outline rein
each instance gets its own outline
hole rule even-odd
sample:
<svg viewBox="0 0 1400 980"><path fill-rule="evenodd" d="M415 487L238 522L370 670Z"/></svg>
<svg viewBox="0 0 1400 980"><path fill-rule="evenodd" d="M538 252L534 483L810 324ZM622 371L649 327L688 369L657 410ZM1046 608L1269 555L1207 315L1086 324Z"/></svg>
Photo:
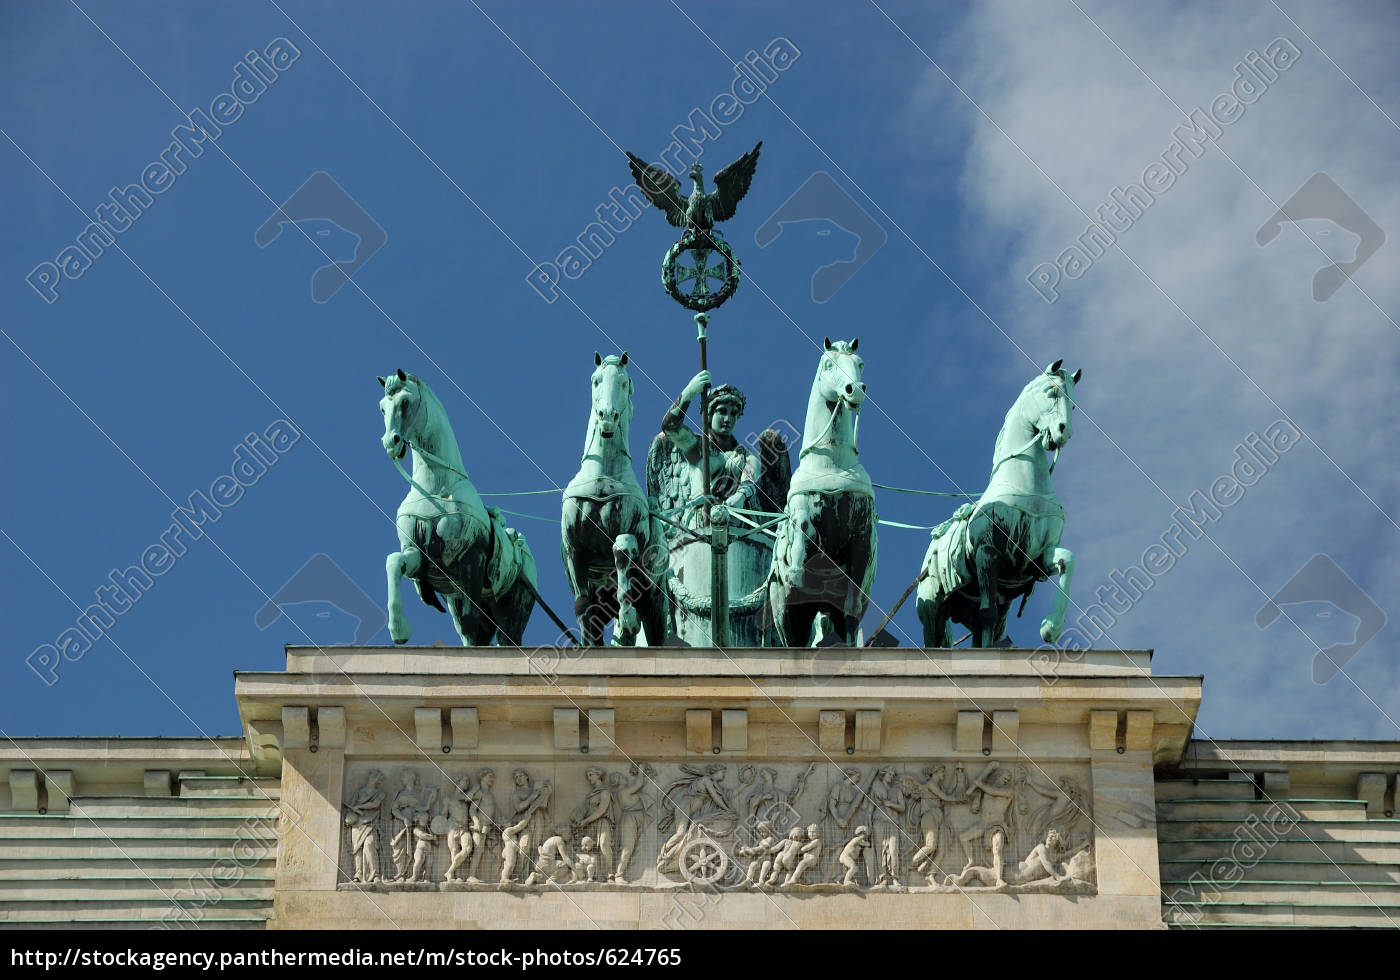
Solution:
<svg viewBox="0 0 1400 980"><path fill-rule="evenodd" d="M815 451L821 442L830 434L844 402L839 396L835 401L828 422L818 437L810 443L799 452L799 462L809 453ZM852 449L858 456L859 452L856 442L856 436L858 432L859 412L852 410L855 417L853 425L853 440Z"/></svg>
<svg viewBox="0 0 1400 980"><path fill-rule="evenodd" d="M1041 433L1038 429L1029 442L1016 452L1008 455L995 462L992 468L993 475L1001 464L1024 454L1041 440ZM1048 468L1048 474L1052 474L1058 461L1060 450L1058 446L1054 451L1054 457Z"/></svg>

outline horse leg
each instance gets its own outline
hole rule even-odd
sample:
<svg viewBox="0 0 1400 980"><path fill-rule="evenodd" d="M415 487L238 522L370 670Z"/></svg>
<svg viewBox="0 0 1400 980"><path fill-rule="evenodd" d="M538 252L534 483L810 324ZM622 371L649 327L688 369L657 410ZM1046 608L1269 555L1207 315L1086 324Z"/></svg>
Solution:
<svg viewBox="0 0 1400 980"><path fill-rule="evenodd" d="M999 618L998 601L998 586L1000 557L995 547L991 544L984 542L977 546L974 556L980 601L979 606L980 629L974 631L975 646L989 649L1000 638L994 635Z"/></svg>
<svg viewBox="0 0 1400 980"><path fill-rule="evenodd" d="M868 609L871 601L867 590L873 581L873 567L876 555L873 503L869 507L869 517L871 532L867 534L856 534L850 542L845 561L846 568L858 575L859 579L849 578L847 595L854 600L855 608L851 610L849 601L844 604L836 620L845 645L849 646L855 643L860 623Z"/></svg>
<svg viewBox="0 0 1400 980"><path fill-rule="evenodd" d="M460 638L463 645L469 647L475 645L475 638L470 634L464 621L463 609L464 605L464 597L455 593L442 596L445 601L454 626Z"/></svg>
<svg viewBox="0 0 1400 980"><path fill-rule="evenodd" d="M466 550L456 571L457 584L460 591L461 630L471 641L471 645L489 645L496 630L496 623L485 613L486 607L483 595L486 590L486 573L487 555L483 548L473 547Z"/></svg>
<svg viewBox="0 0 1400 980"><path fill-rule="evenodd" d="M386 561L386 569L388 588L388 599L387 606L390 636L397 645L405 643L410 639L412 630L403 610L401 581L404 576L412 577L418 574L422 563L422 556L418 549L409 545L404 545L402 550L388 555Z"/></svg>
<svg viewBox="0 0 1400 980"><path fill-rule="evenodd" d="M1059 573L1056 579L1056 591L1051 616L1041 621L1040 634L1043 641L1047 643L1054 643L1060 638L1069 601L1069 591L1072 583L1074 562L1074 554L1067 549L1056 546L1047 553L1044 564L1047 569L1058 569Z"/></svg>
<svg viewBox="0 0 1400 980"><path fill-rule="evenodd" d="M503 646L519 647L535 601L534 593L523 579L518 579L500 600L493 604L492 615L498 625L499 633L498 642Z"/></svg>
<svg viewBox="0 0 1400 980"><path fill-rule="evenodd" d="M807 647L812 643L811 635L817 616L821 610L818 605L810 603L796 603L788 606L785 612L785 632L788 647Z"/></svg>
<svg viewBox="0 0 1400 980"><path fill-rule="evenodd" d="M619 607L614 630L614 643L621 646L634 646L641 624L634 602L633 582L640 551L636 535L622 534L615 538L612 550L616 575L617 598Z"/></svg>

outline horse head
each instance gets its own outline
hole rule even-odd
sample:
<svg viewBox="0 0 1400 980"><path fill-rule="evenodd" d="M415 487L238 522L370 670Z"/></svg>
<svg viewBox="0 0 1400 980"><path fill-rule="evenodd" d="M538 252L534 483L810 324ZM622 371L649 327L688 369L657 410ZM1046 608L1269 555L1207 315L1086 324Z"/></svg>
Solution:
<svg viewBox="0 0 1400 980"><path fill-rule="evenodd" d="M820 393L827 403L833 405L843 401L851 410L858 410L866 397L866 385L861 381L864 365L863 359L857 354L858 338L849 342L824 339L825 348L818 369L817 385Z"/></svg>
<svg viewBox="0 0 1400 980"><path fill-rule="evenodd" d="M1047 451L1055 451L1066 445L1073 435L1073 414L1075 407L1075 388L1082 375L1082 368L1070 375L1061 368L1062 359L1048 366L1043 374L1036 377L1024 389L1018 401L1021 416L1031 427L1034 434L1040 437L1042 447Z"/></svg>
<svg viewBox="0 0 1400 980"><path fill-rule="evenodd" d="M595 370L592 375L592 413L591 424L595 426L597 434L604 439L612 439L621 429L623 433L622 450L626 451L626 434L632 420L634 384L627 373L628 353L624 351L621 356L611 355L605 358L595 351Z"/></svg>
<svg viewBox="0 0 1400 980"><path fill-rule="evenodd" d="M385 450L392 459L402 460L412 444L417 444L422 440L425 416L423 401L419 390L420 380L414 375L408 375L400 369L394 375L377 378L385 390L379 406L385 421L385 432L381 441Z"/></svg>

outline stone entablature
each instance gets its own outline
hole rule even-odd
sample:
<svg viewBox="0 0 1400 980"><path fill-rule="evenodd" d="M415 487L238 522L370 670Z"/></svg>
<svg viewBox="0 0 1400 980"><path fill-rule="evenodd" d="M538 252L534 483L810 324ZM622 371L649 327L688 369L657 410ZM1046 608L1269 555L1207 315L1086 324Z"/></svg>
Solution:
<svg viewBox="0 0 1400 980"><path fill-rule="evenodd" d="M595 649L571 661L555 650L292 648L286 673L239 673L236 689L250 749L264 770L281 764L283 802L301 816L279 851L276 923L285 926L364 923L411 911L413 924L531 927L571 920L646 927L662 924L677 895L710 888L716 907L707 924L966 926L980 923L1153 926L1161 922L1152 785L1153 762L1179 762L1199 704L1200 679L1150 676L1147 652L1094 654L1042 677L1030 651L798 650ZM850 893L891 902L892 907L849 906Z"/></svg>

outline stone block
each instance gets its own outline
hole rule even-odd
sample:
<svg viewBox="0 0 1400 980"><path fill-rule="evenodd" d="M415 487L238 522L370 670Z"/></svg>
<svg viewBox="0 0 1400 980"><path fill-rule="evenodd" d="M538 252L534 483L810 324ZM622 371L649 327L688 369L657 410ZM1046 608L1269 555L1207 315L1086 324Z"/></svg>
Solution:
<svg viewBox="0 0 1400 980"><path fill-rule="evenodd" d="M1089 725L1090 748L1097 751L1106 751L1116 749L1117 745L1117 730L1118 712L1110 710L1094 710L1090 712Z"/></svg>
<svg viewBox="0 0 1400 980"><path fill-rule="evenodd" d="M991 746L993 753L997 755L1013 754L1019 752L1019 712L1014 710L1001 710L992 712L992 723Z"/></svg>
<svg viewBox="0 0 1400 980"><path fill-rule="evenodd" d="M854 741L855 749L859 752L874 752L879 751L881 743L882 725L882 713L878 710L863 709L855 711L855 726Z"/></svg>
<svg viewBox="0 0 1400 980"><path fill-rule="evenodd" d="M417 747L429 752L439 752L444 744L443 739L442 712L439 708L418 707L414 709L415 743Z"/></svg>
<svg viewBox="0 0 1400 980"><path fill-rule="evenodd" d="M958 752L980 752L983 746L983 734L985 715L980 711L958 711L957 716L956 737L955 746Z"/></svg>
<svg viewBox="0 0 1400 980"><path fill-rule="evenodd" d="M297 748L307 748L310 743L310 712L308 707L287 706L282 708L282 721L283 735L282 744L283 750Z"/></svg>
<svg viewBox="0 0 1400 980"><path fill-rule="evenodd" d="M844 710L821 710L819 714L818 736L820 749L824 754L833 755L843 752L845 748L846 714Z"/></svg>
<svg viewBox="0 0 1400 980"><path fill-rule="evenodd" d="M1384 801L1387 779L1384 773L1359 773L1355 797L1366 802L1366 813L1369 818L1376 818L1384 816Z"/></svg>
<svg viewBox="0 0 1400 980"><path fill-rule="evenodd" d="M554 745L557 750L573 753L578 752L581 746L580 737L580 714L579 709L572 707L567 708L556 708L553 712L553 735Z"/></svg>
<svg viewBox="0 0 1400 980"><path fill-rule="evenodd" d="M1267 771L1262 774L1262 786L1265 797L1273 799L1286 799L1290 793L1291 781L1289 771Z"/></svg>
<svg viewBox="0 0 1400 980"><path fill-rule="evenodd" d="M712 712L708 709L688 709L685 716L686 724L686 751L697 753L710 753L714 746Z"/></svg>
<svg viewBox="0 0 1400 980"><path fill-rule="evenodd" d="M611 708L591 708L587 710L588 726L588 745L590 754L606 756L616 754L618 750L616 740L615 710Z"/></svg>
<svg viewBox="0 0 1400 980"><path fill-rule="evenodd" d="M474 751L478 749L480 742L479 717L477 707L455 708L450 710L450 724L452 736L452 744L454 751Z"/></svg>
<svg viewBox="0 0 1400 980"><path fill-rule="evenodd" d="M1126 711L1125 739L1124 746L1127 751L1137 751L1148 750L1152 748L1152 738L1154 722L1153 711L1137 710Z"/></svg>
<svg viewBox="0 0 1400 980"><path fill-rule="evenodd" d="M37 811L39 795L39 774L33 770L10 770L9 779L11 798L11 808L18 812L30 812Z"/></svg>
<svg viewBox="0 0 1400 980"><path fill-rule="evenodd" d="M172 773L167 770L145 770L143 780L146 797L172 797Z"/></svg>
<svg viewBox="0 0 1400 980"><path fill-rule="evenodd" d="M317 739L320 746L330 748L344 748L346 741L346 731L345 708L338 706L324 706L317 709Z"/></svg>
<svg viewBox="0 0 1400 980"><path fill-rule="evenodd" d="M69 812L70 806L69 801L73 794L74 780L72 770L50 770L45 773L45 782L47 790L47 800L46 805L48 812L53 813Z"/></svg>
<svg viewBox="0 0 1400 980"><path fill-rule="evenodd" d="M720 745L723 751L730 752L743 752L748 750L748 711L744 709L724 709L721 713L721 738Z"/></svg>

